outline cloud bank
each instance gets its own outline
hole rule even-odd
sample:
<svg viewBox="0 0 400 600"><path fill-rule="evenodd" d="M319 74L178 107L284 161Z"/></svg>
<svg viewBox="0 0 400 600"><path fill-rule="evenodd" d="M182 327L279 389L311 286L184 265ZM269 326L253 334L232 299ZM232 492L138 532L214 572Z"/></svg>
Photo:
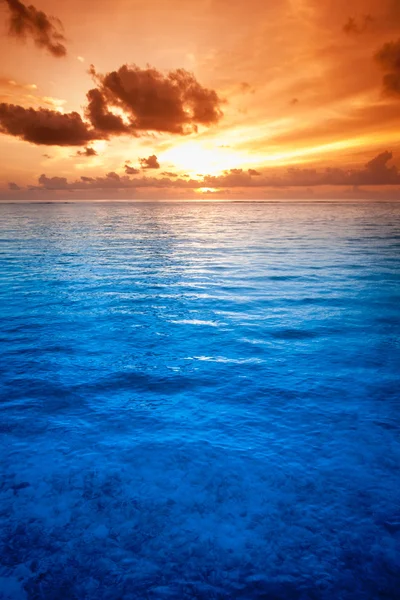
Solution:
<svg viewBox="0 0 400 600"><path fill-rule="evenodd" d="M30 190L80 190L84 191L105 189L164 188L199 189L203 188L213 190L235 188L312 188L322 186L357 188L361 186L400 186L400 171L396 166L389 164L393 157L392 152L384 151L371 160L361 169L354 169L328 168L323 170L296 168L282 169L278 172L266 172L262 174L252 169L245 170L236 168L225 171L219 176L206 175L200 179L187 179L182 176L175 176L149 177L145 176L132 178L127 175L120 175L115 172L110 172L103 176L94 177L84 176L77 180L70 182L64 177L47 177L44 173L39 177L38 186L30 186ZM125 164L125 173L129 172L130 167Z"/></svg>

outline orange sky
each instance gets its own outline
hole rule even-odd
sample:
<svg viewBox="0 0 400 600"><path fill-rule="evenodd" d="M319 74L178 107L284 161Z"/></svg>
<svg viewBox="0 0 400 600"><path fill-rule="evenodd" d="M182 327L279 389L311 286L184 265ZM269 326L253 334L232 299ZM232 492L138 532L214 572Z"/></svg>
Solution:
<svg viewBox="0 0 400 600"><path fill-rule="evenodd" d="M34 8L58 19L44 32L19 0L0 0L1 35L0 108L0 188L0 199L107 198L179 198L214 197L251 198L324 196L357 197L373 194L389 197L399 194L400 175L395 162L400 159L400 0L154 0L150 3L128 0L36 0ZM57 128L63 128L74 110L79 120L79 136L65 138ZM192 73L179 79L168 74L180 68ZM10 17L18 18L21 31L10 30ZM89 90L95 90L96 105L87 98ZM100 96L106 109L97 107ZM103 112L112 118L112 128ZM95 77L88 72L94 64ZM65 39L56 36L61 30Z"/></svg>

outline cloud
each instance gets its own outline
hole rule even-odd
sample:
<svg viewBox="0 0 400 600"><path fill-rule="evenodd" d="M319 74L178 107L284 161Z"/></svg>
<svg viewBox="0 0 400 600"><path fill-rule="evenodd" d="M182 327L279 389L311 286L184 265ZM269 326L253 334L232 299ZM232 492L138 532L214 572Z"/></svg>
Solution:
<svg viewBox="0 0 400 600"><path fill-rule="evenodd" d="M13 79L6 77L0 77L0 88L7 91L15 93L16 92L24 92L37 90L37 84L27 84L18 82Z"/></svg>
<svg viewBox="0 0 400 600"><path fill-rule="evenodd" d="M395 95L400 95L400 39L395 42L389 42L383 45L375 55L375 58L380 65L382 69L386 72L383 78L383 85L386 92Z"/></svg>
<svg viewBox="0 0 400 600"><path fill-rule="evenodd" d="M327 168L323 170L308 168L300 168L292 167L288 169L268 172L262 177L251 174L250 169L246 172L240 169L232 169L219 176L205 176L202 180L202 186L211 188L228 187L302 187L325 186L373 186L400 185L400 173L398 168L394 165L387 164L392 160L393 154L387 150L376 156L360 169Z"/></svg>
<svg viewBox="0 0 400 600"><path fill-rule="evenodd" d="M95 177L81 176L80 179L73 182L68 182L67 178L58 176L48 177L43 173L38 179L39 186L31 186L30 190L37 190L62 191L101 189L119 189L136 187L136 183L127 176L120 176L114 172L108 172L105 176L99 177Z"/></svg>
<svg viewBox="0 0 400 600"><path fill-rule="evenodd" d="M192 74L183 69L172 71L165 75L153 68L142 69L135 65L123 65L118 70L102 75L97 73L92 65L90 72L98 86L88 92L88 107L86 113L94 127L107 134L115 134L128 133L132 135L147 131L167 132L182 135L197 131L198 125L209 126L218 122L222 116L221 101L216 92L200 85ZM125 121L120 114L113 114L112 109L122 111Z"/></svg>
<svg viewBox="0 0 400 600"><path fill-rule="evenodd" d="M239 87L241 93L250 93L254 94L255 93L255 89L247 82L242 82Z"/></svg>
<svg viewBox="0 0 400 600"><path fill-rule="evenodd" d="M59 190L119 189L152 187L157 188L172 188L195 189L205 188L216 189L243 188L312 188L321 186L342 187L379 186L400 185L400 172L396 166L387 164L394 158L390 151L384 151L376 156L359 169L327 168L323 170L308 168L295 168L271 170L262 176L253 169L244 170L235 168L225 171L219 176L206 175L198 179L185 179L181 177L143 177L132 179L126 175L121 176L115 172L110 172L102 177L94 177L81 176L80 180L69 182L63 177L53 177L49 178L44 174L39 177L40 189Z"/></svg>
<svg viewBox="0 0 400 600"><path fill-rule="evenodd" d="M18 0L3 0L9 9L9 35L18 39L24 40L30 37L39 48L43 48L56 57L64 57L67 53L65 45L65 38L62 32L62 25L60 21L54 17L48 16L42 11L36 9L33 5L27 6Z"/></svg>
<svg viewBox="0 0 400 600"><path fill-rule="evenodd" d="M364 33L367 30L374 24L374 18L369 14L365 14L361 19L357 19L352 17L350 17L343 27L343 31L347 34L356 34L356 35Z"/></svg>
<svg viewBox="0 0 400 600"><path fill-rule="evenodd" d="M66 102L65 100L48 96L41 96L37 95L38 85L31 83L22 83L6 77L0 77L0 102L9 102L20 105L24 107L45 107L60 110Z"/></svg>
<svg viewBox="0 0 400 600"><path fill-rule="evenodd" d="M120 176L115 172L110 172L108 173L107 173L106 177L113 180L120 181Z"/></svg>
<svg viewBox="0 0 400 600"><path fill-rule="evenodd" d="M129 175L135 175L140 173L140 170L136 168L129 166L131 165L125 164L124 169L125 167L125 173Z"/></svg>
<svg viewBox="0 0 400 600"><path fill-rule="evenodd" d="M17 183L11 182L7 184L9 185L8 186L9 190L18 191L16 190L21 190L21 187L16 184Z"/></svg>
<svg viewBox="0 0 400 600"><path fill-rule="evenodd" d="M177 188L194 189L202 187L202 183L196 180L190 179L189 180L179 179L172 180L166 177L158 178L145 176L133 179L126 175L120 175L115 172L110 172L103 176L93 177L85 176L81 176L80 179L70 182L64 177L53 176L48 178L44 173L38 179L39 186L30 186L30 190L69 191L79 190L84 191L105 189L107 190L112 189L116 190L120 189L143 188Z"/></svg>
<svg viewBox="0 0 400 600"><path fill-rule="evenodd" d="M96 89L92 89L87 93L88 105L86 109L85 114L95 128L100 131L106 136L113 134L114 135L119 135L123 133L130 133L129 128L124 123L121 117L109 111L106 100L100 90Z"/></svg>
<svg viewBox="0 0 400 600"><path fill-rule="evenodd" d="M156 155L152 155L147 158L140 158L139 161L142 169L159 169L160 165L157 159Z"/></svg>
<svg viewBox="0 0 400 600"><path fill-rule="evenodd" d="M400 183L400 174L398 168L393 165L388 167L388 163L392 160L393 156L392 152L384 151L376 156L365 165L365 169L357 173L354 173L350 175L353 185L392 185Z"/></svg>
<svg viewBox="0 0 400 600"><path fill-rule="evenodd" d="M83 151L78 150L76 154L77 154L77 156L89 157L96 156L98 154L94 148L90 147L85 147Z"/></svg>
<svg viewBox="0 0 400 600"><path fill-rule="evenodd" d="M61 177L56 176L49 178L43 173L38 179L39 185L46 189L53 190L68 189L69 185L66 177Z"/></svg>
<svg viewBox="0 0 400 600"><path fill-rule="evenodd" d="M38 145L53 145L64 146L85 145L87 142L97 138L96 133L88 127L77 112L73 112L64 114L57 111L42 108L36 109L30 108L26 109L18 105L4 103L0 103L0 132L8 134Z"/></svg>
<svg viewBox="0 0 400 600"><path fill-rule="evenodd" d="M179 176L175 173L167 171L161 173L163 176L171 178L177 177Z"/></svg>
<svg viewBox="0 0 400 600"><path fill-rule="evenodd" d="M137 137L151 131L187 134L197 131L197 124L210 125L218 121L222 115L220 108L221 101L215 91L202 87L190 73L181 69L169 73L165 76L153 68L141 69L135 66L129 67L125 65L119 69L103 76L96 73L92 67L90 71L99 86L86 93L88 102L85 111L86 122L77 112L65 113L40 107L35 109L5 102L0 102L0 132L18 137L24 140L35 144L68 146L83 145L92 140L103 139L124 134ZM43 102L59 108L65 101L50 98L42 98ZM157 168L154 162L148 165L144 163L144 168ZM15 82L6 81L8 86Z"/></svg>

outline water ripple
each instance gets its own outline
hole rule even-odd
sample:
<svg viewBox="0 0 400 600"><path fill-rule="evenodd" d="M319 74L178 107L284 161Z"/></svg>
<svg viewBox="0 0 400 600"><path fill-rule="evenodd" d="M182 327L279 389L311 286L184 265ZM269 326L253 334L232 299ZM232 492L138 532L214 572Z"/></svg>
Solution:
<svg viewBox="0 0 400 600"><path fill-rule="evenodd" d="M176 203L80 203L0 205L1 399L0 426L0 597L10 600L155 598L322 600L373 600L399 597L400 403L398 375L400 362L400 203Z"/></svg>

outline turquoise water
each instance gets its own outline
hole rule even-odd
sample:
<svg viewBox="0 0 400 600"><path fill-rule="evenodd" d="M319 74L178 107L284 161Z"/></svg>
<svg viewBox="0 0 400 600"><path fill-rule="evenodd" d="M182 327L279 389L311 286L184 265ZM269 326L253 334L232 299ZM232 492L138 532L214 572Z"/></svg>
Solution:
<svg viewBox="0 0 400 600"><path fill-rule="evenodd" d="M400 437L400 204L382 203L162 203L0 204L1 269L0 556L0 599L172 599L369 600L400 598Z"/></svg>

